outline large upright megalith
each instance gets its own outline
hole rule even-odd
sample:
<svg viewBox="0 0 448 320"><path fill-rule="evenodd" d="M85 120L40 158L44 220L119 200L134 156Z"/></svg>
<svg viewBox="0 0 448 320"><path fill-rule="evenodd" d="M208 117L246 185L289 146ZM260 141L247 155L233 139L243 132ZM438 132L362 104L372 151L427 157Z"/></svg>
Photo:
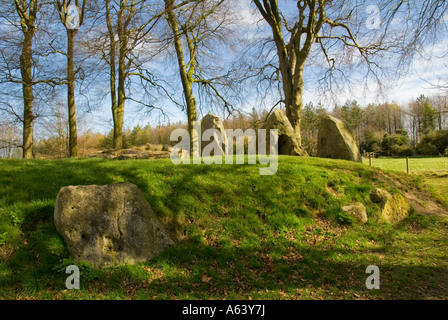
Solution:
<svg viewBox="0 0 448 320"><path fill-rule="evenodd" d="M96 267L107 267L126 263L131 264L146 261L161 253L168 247L174 244L173 239L156 216L140 190L135 185L128 183L119 183L103 186L73 186L65 187L60 190L56 199L54 218L56 228L66 243L69 253L76 259L92 263Z"/></svg>
<svg viewBox="0 0 448 320"><path fill-rule="evenodd" d="M212 114L208 114L202 119L201 124L202 147L202 151L208 146L213 143L215 148L214 147L210 155L214 156L226 155L229 153L228 147L228 143L224 126L221 120L218 116ZM210 129L214 129L215 131L211 137L204 136L204 132Z"/></svg>
<svg viewBox="0 0 448 320"><path fill-rule="evenodd" d="M317 156L323 158L327 158L347 160L357 162L362 162L362 157L357 144L352 135L341 120L329 115L327 115L321 118L318 136L317 151Z"/></svg>
<svg viewBox="0 0 448 320"><path fill-rule="evenodd" d="M306 155L306 153L301 147L298 139L294 132L292 125L283 111L279 109L277 109L270 115L264 124L262 128L263 129L267 130L267 146L269 146L270 135L269 131L273 129L278 129L278 155Z"/></svg>

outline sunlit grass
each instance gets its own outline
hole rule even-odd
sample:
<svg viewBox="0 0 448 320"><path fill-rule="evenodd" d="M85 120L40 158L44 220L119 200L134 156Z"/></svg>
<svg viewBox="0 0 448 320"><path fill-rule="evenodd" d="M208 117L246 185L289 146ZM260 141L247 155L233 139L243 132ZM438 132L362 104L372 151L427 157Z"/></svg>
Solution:
<svg viewBox="0 0 448 320"><path fill-rule="evenodd" d="M437 157L435 158L410 158L409 161L410 173L415 174L419 174L438 171L448 173L448 157ZM372 161L372 166L379 168L383 170L388 170L402 172L407 172L406 158L373 158ZM363 158L363 163L367 165L369 164L369 159Z"/></svg>
<svg viewBox="0 0 448 320"><path fill-rule="evenodd" d="M370 189L378 185L392 191L397 188L376 170L360 164L343 161L309 158L280 157L278 174L271 176L259 176L259 165L174 165L168 160L148 160L114 161L97 159L52 161L0 161L0 298L79 299L354 299L362 298L381 299L411 299L420 298L447 299L446 278L448 267L446 231L448 227L446 219L420 216L417 212L395 228L377 219L378 207L369 200ZM101 185L123 181L134 183L140 188L158 216L179 236L179 244L150 261L133 266L122 266L100 270L70 258L61 237L56 232L53 221L54 201L60 188L69 185L97 184ZM366 206L370 221L364 226L355 225L341 211L341 206L361 202ZM65 268L73 263L81 268L81 291L68 291L65 287ZM380 266L382 283L380 291L370 291L365 288L366 267L373 264ZM401 174L401 183L410 188L415 187L416 179Z"/></svg>
<svg viewBox="0 0 448 320"><path fill-rule="evenodd" d="M443 202L448 203L448 157L438 157L436 158L409 158L409 164L410 174L416 176L422 176L424 183L431 187L434 194ZM377 159L372 159L372 166L384 170L399 172L407 172L406 158L379 158ZM369 164L369 160L364 157L363 163L367 165Z"/></svg>

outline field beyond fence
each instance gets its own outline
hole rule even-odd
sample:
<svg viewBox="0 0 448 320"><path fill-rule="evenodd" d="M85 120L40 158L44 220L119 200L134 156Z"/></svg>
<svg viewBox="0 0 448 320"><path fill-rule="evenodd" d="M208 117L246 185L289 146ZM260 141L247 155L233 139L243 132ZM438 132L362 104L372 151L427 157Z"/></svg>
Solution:
<svg viewBox="0 0 448 320"><path fill-rule="evenodd" d="M434 193L438 196L439 200L445 203L448 202L448 157L437 157L435 158L409 158L409 170L411 175L421 175L424 182L432 188ZM372 161L372 166L388 171L407 172L407 163L406 158L374 158ZM369 165L369 158L364 158L362 163Z"/></svg>
<svg viewBox="0 0 448 320"><path fill-rule="evenodd" d="M409 158L409 165L411 174L424 174L431 173L448 174L448 157L438 157L436 158ZM372 158L372 166L377 167L383 170L388 170L402 172L407 172L406 158ZM369 165L369 159L364 157L363 163Z"/></svg>

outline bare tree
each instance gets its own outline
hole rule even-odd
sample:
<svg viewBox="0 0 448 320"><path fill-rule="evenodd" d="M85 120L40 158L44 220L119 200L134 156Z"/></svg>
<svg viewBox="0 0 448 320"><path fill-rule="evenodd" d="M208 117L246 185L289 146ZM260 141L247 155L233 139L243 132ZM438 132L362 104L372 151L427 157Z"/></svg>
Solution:
<svg viewBox="0 0 448 320"><path fill-rule="evenodd" d="M8 159L15 158L20 158L20 148L19 148L21 139L17 127L13 123L3 122L0 125L0 158L4 158Z"/></svg>
<svg viewBox="0 0 448 320"><path fill-rule="evenodd" d="M187 66L184 55L180 30L178 20L173 10L174 0L165 0L167 20L173 33L175 46L184 94L187 107L188 126L188 130L190 134L190 152L193 152L193 143L198 139L197 135L198 133L194 131L193 125L197 120L197 104L194 96L192 87L194 82L193 75L196 66L195 51L191 39L189 43L190 55L189 68L187 71Z"/></svg>
<svg viewBox="0 0 448 320"><path fill-rule="evenodd" d="M190 1L190 4L178 10L175 10L175 0L165 0L166 19L171 30L173 43L175 50L186 107L188 123L188 130L190 134L190 152L194 152L193 143L198 140L198 133L194 129L194 124L198 121L197 112L198 103L195 97L194 85L198 84L207 97L207 101L219 101L230 115L234 107L230 101L229 96L223 93L222 89L231 87L232 79L232 70L222 70L219 66L219 57L214 57L214 66L208 66L203 57L213 57L217 50L221 53L226 51L224 46L227 40L234 35L230 27L232 21L231 2L226 3L222 0ZM223 71L221 75L217 74L212 75L207 68ZM221 48L216 49L216 43ZM214 42L215 46L210 44Z"/></svg>
<svg viewBox="0 0 448 320"><path fill-rule="evenodd" d="M158 53L158 49L153 52L149 50L144 53L139 49L151 42L151 32L156 24L163 17L164 12L157 11L157 5L149 1L133 0L125 0L115 1L105 0L105 14L107 34L100 48L110 70L110 90L114 129L114 148L118 149L122 148L122 135L125 106L127 99L150 110L157 109L163 113L163 108L148 102L150 96L149 92L153 87L167 92L156 80L153 74L147 67L148 62ZM140 81L139 89L135 88L133 92L143 91L141 99L128 93L132 77Z"/></svg>
<svg viewBox="0 0 448 320"><path fill-rule="evenodd" d="M421 44L429 39L434 39L433 33L441 22L448 6L446 1L437 0L415 1L380 1L376 11L371 17L365 15L369 3L365 1L344 1L310 0L289 2L283 5L284 13L277 0L253 0L254 3L265 22L269 25L275 47L278 64L270 63L269 67L276 70L272 73L278 75L273 79L281 82L282 102L285 106L287 115L300 142L300 133L301 111L303 107L304 70L307 62L311 60L325 69L324 79L328 81L331 89L333 77L338 73L347 80L346 72L357 71L353 66L363 64L367 75L373 76L377 83L386 72L386 65L391 62L391 57L397 57L402 66L407 66ZM395 33L396 18L403 18L406 22L404 26L400 26L402 33ZM326 66L319 61L326 61ZM316 45L319 51L313 49ZM384 17L380 18L382 12Z"/></svg>
<svg viewBox="0 0 448 320"><path fill-rule="evenodd" d="M439 95L440 96L435 96L432 100L436 110L437 116L436 114L437 120L437 129L439 130L443 130L447 128L448 120L448 97L446 94L445 96Z"/></svg>
<svg viewBox="0 0 448 320"><path fill-rule="evenodd" d="M36 0L16 0L12 2L0 1L1 9L0 16L5 32L2 36L0 62L0 85L2 85L2 98L0 102L0 110L16 120L22 122L22 143L20 147L23 149L22 157L28 159L33 157L34 122L40 113L39 108L47 103L52 91L56 85L63 83L63 79L59 78L58 63L47 63L56 58L57 51L52 49L48 44L49 39L53 39L52 30L47 24L47 17L50 11L41 9L50 2ZM19 105L23 105L23 111L18 111Z"/></svg>
<svg viewBox="0 0 448 320"><path fill-rule="evenodd" d="M77 138L76 111L75 98L75 66L74 57L75 37L79 28L83 24L86 2L88 1L82 0L81 6L79 0L56 0L56 6L60 20L66 28L67 36L67 95L68 113L69 133L69 157L76 157L78 153ZM72 12L68 12L71 8Z"/></svg>
<svg viewBox="0 0 448 320"><path fill-rule="evenodd" d="M67 115L68 109L66 109L65 103L55 95L53 103L48 107L46 116L39 119L40 129L36 134L36 136L41 138L36 142L36 156L49 156L61 159L69 157L69 119Z"/></svg>
<svg viewBox="0 0 448 320"><path fill-rule="evenodd" d="M22 51L20 57L20 66L22 85L24 106L23 123L23 140L22 144L23 152L23 158L26 159L32 158L33 130L33 123L34 119L33 108L34 94L33 94L32 55L32 46L33 40L36 30L36 21L37 15L42 6L42 2L38 0L31 0L27 1L23 0L14 0L17 13L19 17L24 39L23 38Z"/></svg>

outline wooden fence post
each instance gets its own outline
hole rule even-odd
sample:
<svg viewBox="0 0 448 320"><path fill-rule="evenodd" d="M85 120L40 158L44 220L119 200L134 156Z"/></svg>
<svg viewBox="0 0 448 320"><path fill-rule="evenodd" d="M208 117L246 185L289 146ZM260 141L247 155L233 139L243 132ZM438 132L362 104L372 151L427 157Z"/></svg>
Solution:
<svg viewBox="0 0 448 320"><path fill-rule="evenodd" d="M407 156L406 161L407 174L410 174L409 157L408 158Z"/></svg>

